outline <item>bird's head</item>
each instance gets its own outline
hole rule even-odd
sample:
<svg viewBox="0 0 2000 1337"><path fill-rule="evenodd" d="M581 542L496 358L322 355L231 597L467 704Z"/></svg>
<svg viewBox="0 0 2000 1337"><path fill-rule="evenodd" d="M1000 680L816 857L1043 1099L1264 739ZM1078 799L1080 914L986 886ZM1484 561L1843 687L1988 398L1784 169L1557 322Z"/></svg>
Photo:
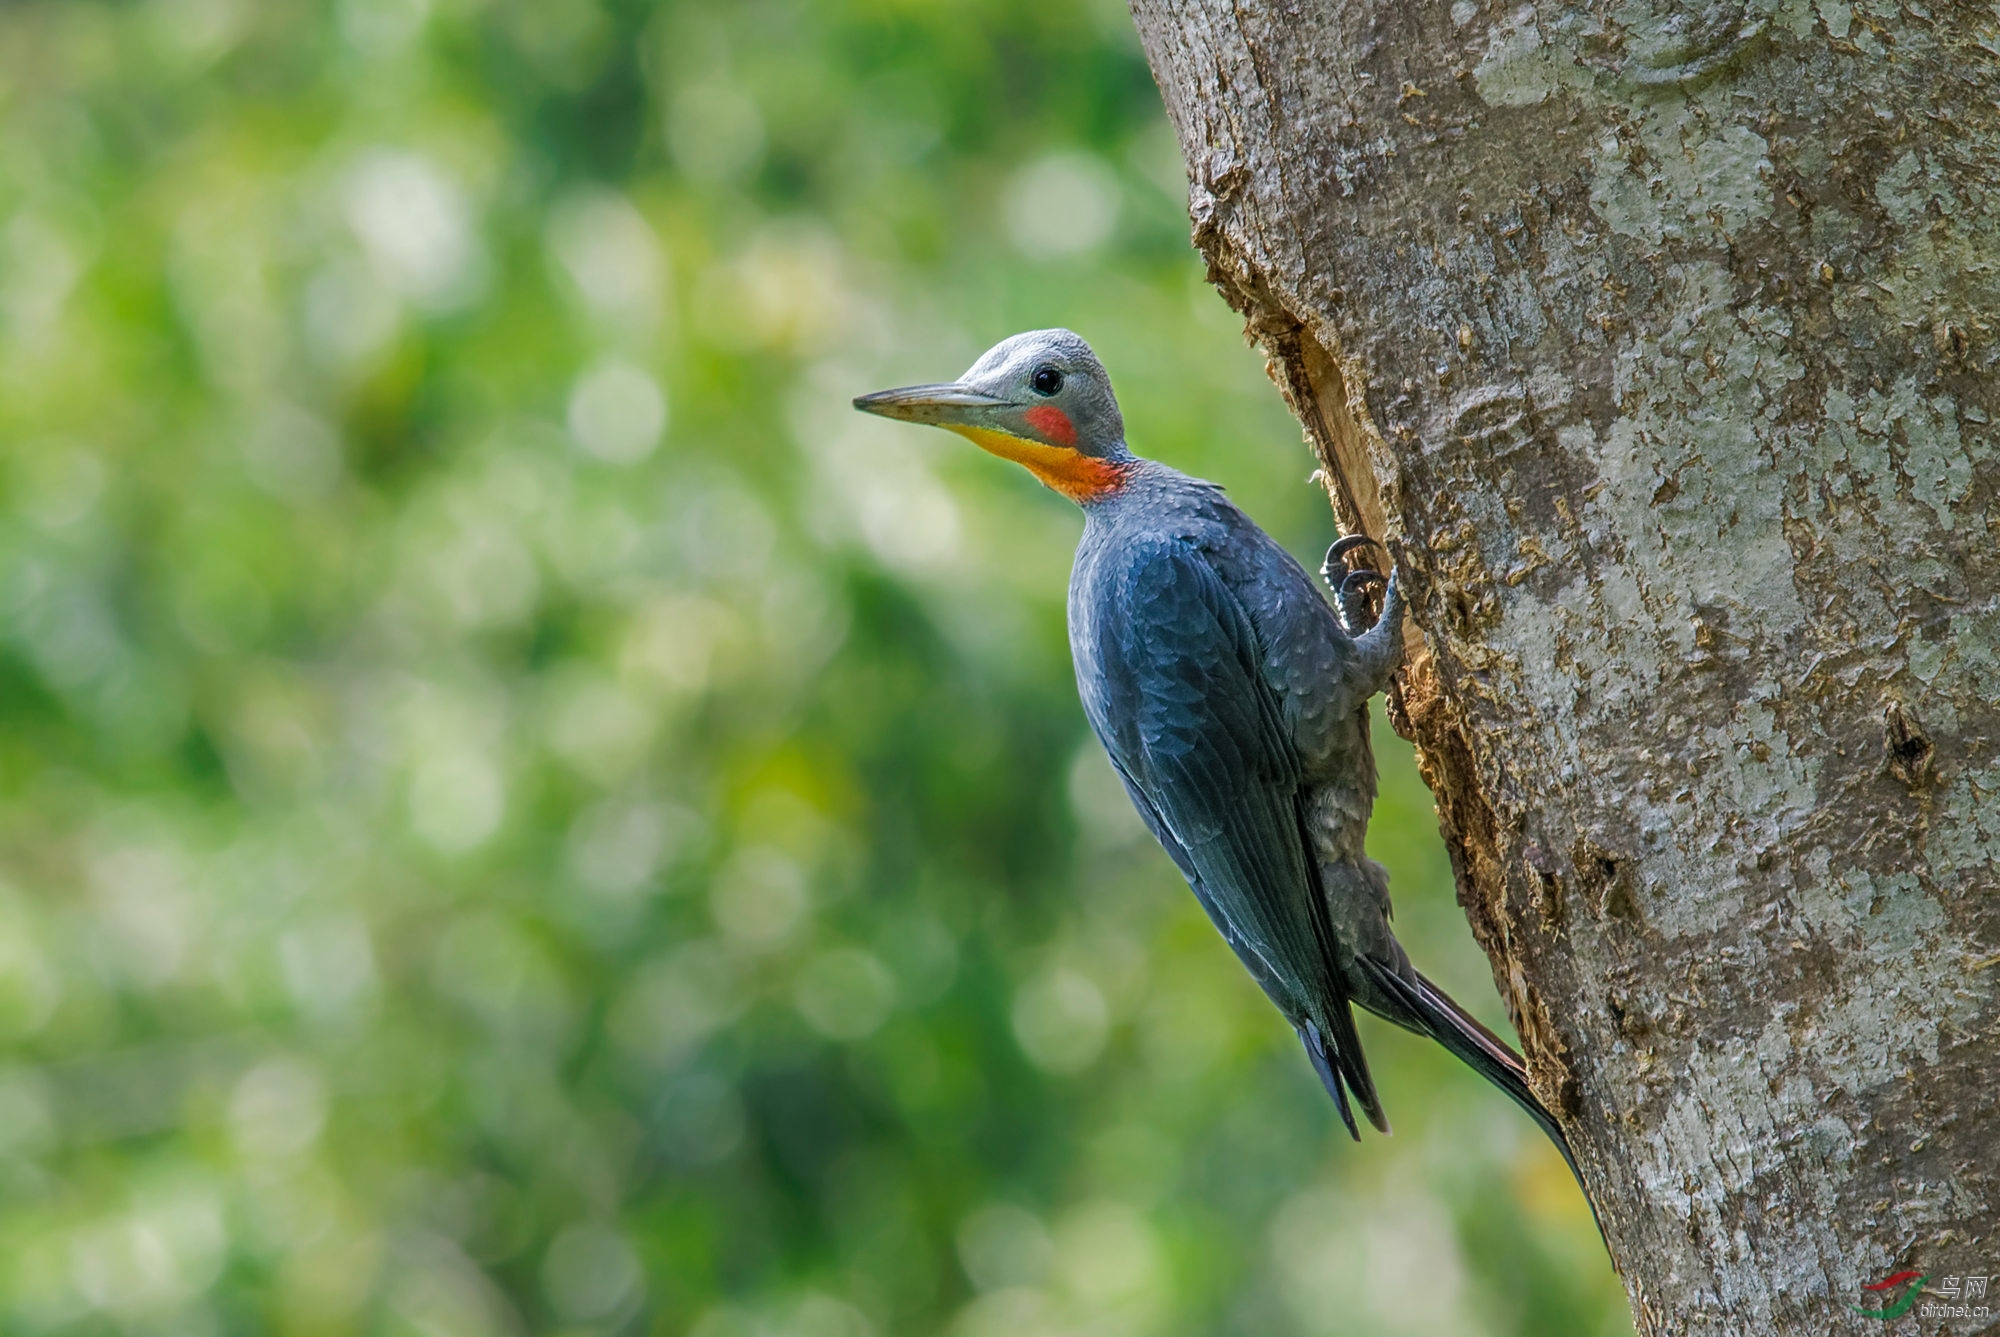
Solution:
<svg viewBox="0 0 2000 1337"><path fill-rule="evenodd" d="M1083 504L1102 498L1123 485L1135 461L1125 444L1123 422L1107 374L1086 341L1066 329L1018 333L992 348L955 382L887 390L855 398L855 408L886 417L939 426L963 435L991 453L1023 464L1048 486Z"/></svg>

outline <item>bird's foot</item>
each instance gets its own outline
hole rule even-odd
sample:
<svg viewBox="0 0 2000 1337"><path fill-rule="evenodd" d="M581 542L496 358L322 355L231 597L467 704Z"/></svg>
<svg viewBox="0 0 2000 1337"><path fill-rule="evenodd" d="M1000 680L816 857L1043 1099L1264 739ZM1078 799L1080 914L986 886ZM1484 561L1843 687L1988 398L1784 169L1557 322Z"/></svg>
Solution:
<svg viewBox="0 0 2000 1337"><path fill-rule="evenodd" d="M1321 570L1322 576L1334 593L1336 608L1343 626L1350 636L1360 636L1376 623L1376 616L1369 594L1369 588L1387 584L1382 574L1371 569L1344 570L1346 553L1362 546L1383 547L1380 543L1365 535L1355 534L1338 539L1329 549Z"/></svg>

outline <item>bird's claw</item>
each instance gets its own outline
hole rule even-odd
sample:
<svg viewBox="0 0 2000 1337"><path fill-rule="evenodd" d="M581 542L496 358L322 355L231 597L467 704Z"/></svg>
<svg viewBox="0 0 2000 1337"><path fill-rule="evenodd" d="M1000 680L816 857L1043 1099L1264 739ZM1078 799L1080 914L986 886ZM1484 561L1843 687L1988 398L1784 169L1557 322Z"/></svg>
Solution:
<svg viewBox="0 0 2000 1337"><path fill-rule="evenodd" d="M1364 534L1357 533L1345 536L1335 541L1328 549L1321 570L1322 577L1330 587L1336 585L1335 572L1344 568L1344 560L1347 553L1361 546L1373 546L1379 549L1383 546L1377 541Z"/></svg>
<svg viewBox="0 0 2000 1337"><path fill-rule="evenodd" d="M1347 574L1338 586L1337 592L1342 598L1346 598L1369 585L1386 585L1386 579L1381 573L1368 569L1358 569Z"/></svg>
<svg viewBox="0 0 2000 1337"><path fill-rule="evenodd" d="M1339 538L1329 549L1329 560L1343 558L1347 552L1361 546L1373 546L1380 549L1384 546L1378 541L1363 533L1356 533Z"/></svg>
<svg viewBox="0 0 2000 1337"><path fill-rule="evenodd" d="M1375 624L1376 616L1369 594L1371 587L1386 586L1387 581L1381 573L1367 569L1359 569L1346 574L1335 590L1337 607L1341 622L1350 636L1359 636Z"/></svg>
<svg viewBox="0 0 2000 1337"><path fill-rule="evenodd" d="M1345 556L1356 548L1367 546L1383 549L1382 543L1359 533L1342 537L1330 546L1321 570L1322 577L1333 592L1340 620L1350 636L1358 636L1375 623L1375 617L1368 592L1370 586L1387 584L1380 572L1369 569L1345 570Z"/></svg>

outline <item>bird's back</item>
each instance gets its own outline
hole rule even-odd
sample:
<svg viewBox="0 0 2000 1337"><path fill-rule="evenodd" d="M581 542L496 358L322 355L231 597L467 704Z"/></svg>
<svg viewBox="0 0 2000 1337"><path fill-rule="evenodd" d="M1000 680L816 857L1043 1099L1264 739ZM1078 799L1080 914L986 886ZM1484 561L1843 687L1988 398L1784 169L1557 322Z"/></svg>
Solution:
<svg viewBox="0 0 2000 1337"><path fill-rule="evenodd" d="M1323 859L1359 859L1376 790L1375 767L1361 706L1372 687L1357 682L1351 641L1313 579L1291 555L1232 503L1218 486L1147 460L1121 495L1086 510L1086 525L1072 574L1069 605L1072 647L1086 698L1092 619L1124 599L1145 596L1143 578L1132 570L1131 553L1149 541L1175 540L1197 551L1250 619L1260 650L1259 675L1276 698L1312 810L1311 833Z"/></svg>

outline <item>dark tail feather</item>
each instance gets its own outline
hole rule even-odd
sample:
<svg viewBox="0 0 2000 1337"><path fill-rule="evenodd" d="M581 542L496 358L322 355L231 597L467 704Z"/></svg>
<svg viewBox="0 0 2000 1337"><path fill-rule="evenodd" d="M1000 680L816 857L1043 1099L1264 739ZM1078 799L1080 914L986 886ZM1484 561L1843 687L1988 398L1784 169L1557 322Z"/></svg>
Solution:
<svg viewBox="0 0 2000 1337"><path fill-rule="evenodd" d="M1323 1035L1313 1023L1308 1022L1296 1028L1299 1036L1324 1087L1334 1098L1342 1121L1354 1140L1359 1141L1360 1135L1344 1088L1337 1071L1337 1059L1330 1053Z"/></svg>
<svg viewBox="0 0 2000 1337"><path fill-rule="evenodd" d="M1312 1020L1297 1028L1324 1086L1334 1098L1346 1127L1358 1142L1360 1135L1345 1092L1352 1091L1354 1103L1358 1104L1372 1126L1385 1134L1391 1131L1369 1073L1348 1002L1343 997L1327 1011L1332 1035L1322 1031Z"/></svg>
<svg viewBox="0 0 2000 1337"><path fill-rule="evenodd" d="M1553 1115L1541 1104L1528 1083L1524 1063L1514 1051L1421 974L1410 980L1383 963L1362 959L1361 964L1380 986L1404 1002L1421 1022L1424 1031L1519 1105L1545 1134L1561 1154L1589 1203L1589 1194L1567 1139ZM1595 1219L1595 1203L1590 1204Z"/></svg>
<svg viewBox="0 0 2000 1337"><path fill-rule="evenodd" d="M1371 1124L1380 1133L1389 1134L1392 1130L1383 1110L1367 1065L1348 999L1343 996L1334 1001L1327 1014L1330 1031L1329 1039L1337 1059L1339 1072Z"/></svg>

